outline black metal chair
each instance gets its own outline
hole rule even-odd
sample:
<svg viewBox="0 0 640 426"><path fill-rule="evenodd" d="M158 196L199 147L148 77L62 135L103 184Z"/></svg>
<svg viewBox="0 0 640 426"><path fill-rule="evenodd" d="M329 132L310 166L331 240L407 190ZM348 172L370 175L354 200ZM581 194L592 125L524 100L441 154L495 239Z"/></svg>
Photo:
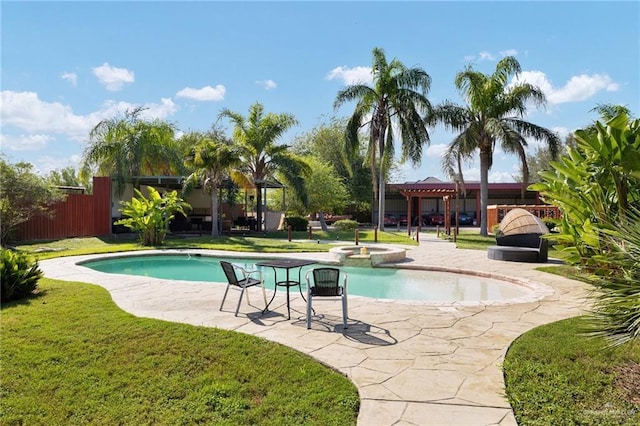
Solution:
<svg viewBox="0 0 640 426"><path fill-rule="evenodd" d="M253 271L249 271L243 268L226 261L220 261L220 264L224 272L228 282L220 307L221 312L230 287L236 287L241 290L235 314L236 317L238 314L241 302L246 289L253 286L260 285L262 288L263 297L266 307L266 295L264 285L264 280L261 271L257 270ZM240 280L236 273L236 269L242 273L242 277ZM247 303L250 304L248 292L247 294ZM255 274L258 274L259 278L251 277Z"/></svg>
<svg viewBox="0 0 640 426"><path fill-rule="evenodd" d="M312 302L315 297L340 297L342 301L343 321L343 328L347 328L348 309L347 302L347 286L348 274L336 268L323 267L325 268L316 268L309 271L304 275L307 283L307 328L311 329ZM340 285L340 275L342 275L342 285ZM313 275L313 282L310 280Z"/></svg>

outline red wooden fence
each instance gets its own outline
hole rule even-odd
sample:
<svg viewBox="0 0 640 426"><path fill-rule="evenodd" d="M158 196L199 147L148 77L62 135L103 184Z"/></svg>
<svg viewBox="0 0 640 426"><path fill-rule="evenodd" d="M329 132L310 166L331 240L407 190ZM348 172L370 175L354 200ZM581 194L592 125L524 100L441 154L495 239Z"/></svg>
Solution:
<svg viewBox="0 0 640 426"><path fill-rule="evenodd" d="M93 195L79 194L68 194L65 201L56 204L53 208L55 215L52 219L40 216L21 224L17 228L17 241L43 240L63 238L97 236L105 236L111 234L111 179L107 177L93 177Z"/></svg>

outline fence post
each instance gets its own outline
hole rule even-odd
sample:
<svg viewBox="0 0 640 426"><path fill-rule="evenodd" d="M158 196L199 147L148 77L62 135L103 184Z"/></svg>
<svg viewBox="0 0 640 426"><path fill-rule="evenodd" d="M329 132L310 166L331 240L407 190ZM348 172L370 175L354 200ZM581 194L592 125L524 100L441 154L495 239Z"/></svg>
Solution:
<svg viewBox="0 0 640 426"><path fill-rule="evenodd" d="M419 242L419 235L421 230L421 226L419 224L418 227L416 229L416 242L420 243Z"/></svg>
<svg viewBox="0 0 640 426"><path fill-rule="evenodd" d="M292 226L290 225L289 224L287 228L288 234L288 241L291 242L292 238Z"/></svg>
<svg viewBox="0 0 640 426"><path fill-rule="evenodd" d="M374 242L378 243L378 226L375 226L374 231Z"/></svg>
<svg viewBox="0 0 640 426"><path fill-rule="evenodd" d="M356 246L359 245L359 229L355 229L355 244Z"/></svg>

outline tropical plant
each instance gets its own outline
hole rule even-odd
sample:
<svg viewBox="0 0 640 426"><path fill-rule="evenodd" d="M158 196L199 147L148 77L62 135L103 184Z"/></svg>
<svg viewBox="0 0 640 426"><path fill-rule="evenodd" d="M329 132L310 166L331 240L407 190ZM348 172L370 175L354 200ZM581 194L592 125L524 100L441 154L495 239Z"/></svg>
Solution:
<svg viewBox="0 0 640 426"><path fill-rule="evenodd" d="M524 120L527 107L531 102L536 106L543 106L546 101L544 94L538 87L525 82L509 81L510 77L517 77L521 70L519 62L513 57L507 56L497 63L495 71L489 76L475 70L470 66L456 75L455 85L467 102L464 107L447 100L435 108L430 119L432 124L439 122L449 129L459 133L450 144L443 158L443 170L451 176L459 175L464 183L461 167L461 162L472 157L479 150L481 187L480 202L481 214L480 231L483 236L487 236L488 172L491 167L496 143L500 143L502 150L509 153L515 153L520 159L522 168L523 192L527 186L529 175L525 150L528 144L526 138L546 141L552 156L556 157L560 140L554 132Z"/></svg>
<svg viewBox="0 0 640 426"><path fill-rule="evenodd" d="M141 244L145 246L153 246L163 244L166 235L169 222L174 218L174 213L178 212L186 216L185 209L190 208L189 204L180 198L176 191L165 192L162 196L154 187L148 187L148 192L149 198L145 197L140 190L134 188L135 196L131 201L122 202L121 214L126 217L114 223L117 225L123 225L129 228L138 234Z"/></svg>
<svg viewBox="0 0 640 426"><path fill-rule="evenodd" d="M117 194L122 194L126 181L133 180L134 188L139 189L136 177L147 175L182 173L182 158L174 139L174 125L160 120L147 121L142 118L144 108L139 107L131 111L127 111L123 117L118 117L102 120L92 129L89 136L89 143L83 154L83 165L81 171L81 178L85 178L93 172L93 168L97 166L97 174L101 176L110 176L114 177Z"/></svg>
<svg viewBox="0 0 640 426"><path fill-rule="evenodd" d="M230 170L240 164L239 150L228 140L221 138L214 139L215 135L194 132L183 136L193 142L185 156L185 166L193 171L184 181L183 193L187 194L194 188L199 185L211 195L211 210L213 223L211 233L214 237L219 235L219 230L217 224L217 213L219 209L218 190L224 179L229 177Z"/></svg>
<svg viewBox="0 0 640 426"><path fill-rule="evenodd" d="M630 119L625 112L612 118L605 124L597 121L591 126L575 132L576 148L568 147L567 155L552 163L553 170L540 173L544 181L530 186L531 190L539 191L543 200L559 207L562 213L560 224L561 234L554 234L553 239L565 246L564 251L569 255L566 259L569 263L588 265L595 268L600 261L596 255L607 253L609 249L608 245L603 243L602 232L614 231L616 227L612 224L625 222L625 215L629 208L640 204L640 119Z"/></svg>
<svg viewBox="0 0 640 426"><path fill-rule="evenodd" d="M288 145L276 145L276 141L297 122L293 115L285 113L265 113L263 105L257 102L249 108L248 117L224 108L219 114L219 118L227 118L234 124L233 137L234 141L238 146L241 163L237 172L232 173L232 179L247 182L256 189L257 197L257 220L258 230L262 230L262 188L266 186L269 179L273 179L277 171L305 205L307 204L307 193L303 176L308 167L303 160L290 151Z"/></svg>
<svg viewBox="0 0 640 426"><path fill-rule="evenodd" d="M374 196L378 198L378 227L384 229L385 176L395 156L394 141L399 137L402 141L402 161L408 160L416 166L421 162L423 145L430 142L427 128L421 114L430 114L431 105L427 97L432 78L421 68L417 67L408 68L397 59L387 62L384 51L377 47L372 50L373 61L372 68L373 85L361 84L349 85L338 92L334 105L335 110L346 102L357 101L354 112L348 121L345 134L347 147L352 152L360 148L359 132L362 127L368 128L369 139L368 152ZM376 186L376 171L378 175Z"/></svg>
<svg viewBox="0 0 640 426"><path fill-rule="evenodd" d="M0 243L4 246L13 238L17 226L37 216L52 217L53 213L52 206L56 203L65 199L65 195L54 189L41 177L33 172L33 164L22 162L14 164L7 163L0 157L0 239Z"/></svg>
<svg viewBox="0 0 640 426"><path fill-rule="evenodd" d="M597 289L595 293L594 318L595 334L605 336L613 346L640 339L640 210L636 208L630 208L627 212L624 222L610 223L607 229L612 230L603 233L606 246L608 250L606 254L598 256L600 265L597 271L598 275L594 282Z"/></svg>
<svg viewBox="0 0 640 426"><path fill-rule="evenodd" d="M24 253L16 252L4 248L0 250L0 267L1 285L0 300L2 303L23 298L31 294L37 287L39 279L44 275L38 266L38 262L28 255Z"/></svg>

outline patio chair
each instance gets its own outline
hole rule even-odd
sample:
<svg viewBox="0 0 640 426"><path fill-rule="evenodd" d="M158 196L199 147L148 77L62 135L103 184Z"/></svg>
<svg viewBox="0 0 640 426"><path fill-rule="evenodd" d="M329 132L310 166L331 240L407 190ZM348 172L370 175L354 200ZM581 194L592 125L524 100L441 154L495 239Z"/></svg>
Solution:
<svg viewBox="0 0 640 426"><path fill-rule="evenodd" d="M236 317L238 314L241 302L246 289L253 286L260 285L262 288L263 297L266 307L266 295L264 285L264 280L261 271L257 270L250 271L226 261L220 261L220 264L224 272L228 282L220 307L221 312L230 287L236 287L241 290L235 314ZM237 271L241 272L242 278L238 279ZM247 294L247 304L250 304L248 292ZM257 273L259 278L251 277Z"/></svg>
<svg viewBox="0 0 640 426"><path fill-rule="evenodd" d="M347 328L348 309L347 308L347 283L348 277L347 273L343 272L336 268L325 267L321 268L316 268L309 271L304 275L307 283L307 329L311 328L312 303L314 298L321 297L340 297L342 301L343 324L343 328ZM340 276L342 273L342 285L340 285Z"/></svg>

